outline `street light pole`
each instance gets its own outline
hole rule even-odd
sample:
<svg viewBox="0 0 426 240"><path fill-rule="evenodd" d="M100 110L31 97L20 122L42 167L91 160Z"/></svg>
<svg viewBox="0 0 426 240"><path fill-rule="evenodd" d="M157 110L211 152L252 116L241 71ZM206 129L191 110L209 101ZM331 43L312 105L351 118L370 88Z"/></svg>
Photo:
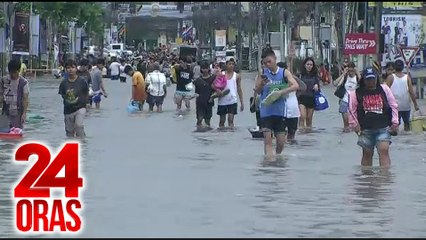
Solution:
<svg viewBox="0 0 426 240"><path fill-rule="evenodd" d="M264 12L263 6L263 2L258 2L258 24L258 71L260 76L262 73L262 66L261 62L262 58L261 57L263 45L263 44L262 25Z"/></svg>

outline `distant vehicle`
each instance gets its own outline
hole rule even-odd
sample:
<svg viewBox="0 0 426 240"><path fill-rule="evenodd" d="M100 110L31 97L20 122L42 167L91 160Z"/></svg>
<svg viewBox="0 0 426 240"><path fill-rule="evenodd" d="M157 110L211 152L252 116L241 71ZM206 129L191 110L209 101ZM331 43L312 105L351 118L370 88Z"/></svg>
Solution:
<svg viewBox="0 0 426 240"><path fill-rule="evenodd" d="M236 55L236 49L228 49L230 50L226 50L225 61L228 61L233 58L235 62L236 60L237 62Z"/></svg>

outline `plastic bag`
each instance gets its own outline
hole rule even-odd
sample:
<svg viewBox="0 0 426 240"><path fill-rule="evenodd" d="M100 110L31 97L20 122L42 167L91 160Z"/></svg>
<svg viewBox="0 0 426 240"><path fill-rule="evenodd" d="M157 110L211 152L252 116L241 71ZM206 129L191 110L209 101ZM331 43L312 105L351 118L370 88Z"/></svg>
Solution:
<svg viewBox="0 0 426 240"><path fill-rule="evenodd" d="M321 111L327 109L329 106L328 102L326 98L322 93L321 91L316 91L314 95L315 101L315 105L314 110L319 111Z"/></svg>
<svg viewBox="0 0 426 240"><path fill-rule="evenodd" d="M129 103L128 108L127 106L127 111L130 113L134 113L140 110L139 109L138 103L137 103L132 100Z"/></svg>

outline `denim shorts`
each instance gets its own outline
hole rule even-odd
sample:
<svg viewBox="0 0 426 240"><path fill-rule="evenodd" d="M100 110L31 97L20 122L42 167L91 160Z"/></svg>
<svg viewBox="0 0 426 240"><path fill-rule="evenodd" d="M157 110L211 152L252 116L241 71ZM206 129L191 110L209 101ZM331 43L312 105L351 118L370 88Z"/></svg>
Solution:
<svg viewBox="0 0 426 240"><path fill-rule="evenodd" d="M341 100L339 100L339 113L347 113L349 108L349 104L348 103Z"/></svg>
<svg viewBox="0 0 426 240"><path fill-rule="evenodd" d="M383 128L379 129L372 129L362 130L362 131L358 139L358 140L357 144L363 148L374 149L375 145L376 147L379 142L387 142L391 143L391 136L387 128Z"/></svg>

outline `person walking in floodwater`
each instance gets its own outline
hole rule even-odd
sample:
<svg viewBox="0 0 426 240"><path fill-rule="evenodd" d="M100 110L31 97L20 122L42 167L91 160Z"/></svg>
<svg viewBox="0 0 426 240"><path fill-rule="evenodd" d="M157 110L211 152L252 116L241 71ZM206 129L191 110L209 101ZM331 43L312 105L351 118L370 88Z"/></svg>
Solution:
<svg viewBox="0 0 426 240"><path fill-rule="evenodd" d="M229 88L229 93L225 95L218 98L218 104L217 113L220 117L219 124L219 128L224 128L226 119L227 117L228 123L228 128L234 128L234 117L238 112L238 97L240 101L240 111L244 111L244 107L243 94L241 84L241 76L234 71L235 63L234 59L231 59L226 62L226 69L225 76L226 74L227 83L225 88L223 92L227 91Z"/></svg>
<svg viewBox="0 0 426 240"><path fill-rule="evenodd" d="M21 67L21 63L19 59L13 59L8 64L8 75L0 79L0 101L1 115L4 115L9 122L9 128L20 128L22 129L26 119L26 114L28 109L29 103L29 83L24 77L20 76L19 72Z"/></svg>
<svg viewBox="0 0 426 240"><path fill-rule="evenodd" d="M65 129L67 137L85 137L84 124L84 119L86 112L86 107L87 101L89 94L89 87L86 80L77 75L77 65L75 61L71 59L68 59L65 65L65 68L68 74L68 78L62 81L59 87L59 94L63 97L64 111L64 115Z"/></svg>
<svg viewBox="0 0 426 240"><path fill-rule="evenodd" d="M167 82L166 77L164 73L160 72L160 66L158 62L156 62L152 64L153 72L148 73L146 79L146 83L148 95L147 98L147 102L149 106L149 111L152 112L154 111L154 107L155 105L157 109L156 109L158 113L159 113L163 112L163 108L162 108L165 96L167 95Z"/></svg>
<svg viewBox="0 0 426 240"><path fill-rule="evenodd" d="M274 134L276 138L276 145L275 154L281 154L284 148L285 140L286 118L286 98L289 93L296 91L299 87L297 82L293 77L292 73L289 70L278 67L277 65L275 53L270 49L265 49L262 54L262 58L265 68L262 69L263 74L257 76L255 87L255 92L260 94L260 112L261 122L264 134L264 152L268 160L274 155L272 140L272 134ZM274 100L267 104L264 100L273 97L270 95L275 95Z"/></svg>
<svg viewBox="0 0 426 240"><path fill-rule="evenodd" d="M358 135L358 145L362 147L362 155L361 166L372 166L372 158L374 154L374 147L376 147L379 155L379 160L380 166L390 166L389 147L391 143L391 134L396 136L398 129L398 105L392 92L386 84L381 84L373 68L369 67L364 70L360 81L360 85L358 89L349 93L349 122L350 126Z"/></svg>
<svg viewBox="0 0 426 240"><path fill-rule="evenodd" d="M315 104L315 100L314 93L319 90L319 80L318 71L317 67L313 58L309 57L303 61L303 65L301 70L301 74L299 75L299 79L305 83L307 87L305 91L300 91L298 94L298 100L300 112L299 125L300 130L311 130L312 128L313 117Z"/></svg>
<svg viewBox="0 0 426 240"><path fill-rule="evenodd" d="M357 89L360 77L357 71L353 62L350 62L344 67L343 74L338 77L333 83L337 88L335 94L339 99L339 113L341 113L343 121L343 132L345 133L350 132L348 119L349 97L349 92Z"/></svg>
<svg viewBox="0 0 426 240"><path fill-rule="evenodd" d="M139 111L143 111L143 106L147 97L147 94L145 88L145 81L143 76L141 72L137 71L134 70L131 66L127 65L124 70L126 74L132 77L132 100L134 104L137 104Z"/></svg>
<svg viewBox="0 0 426 240"><path fill-rule="evenodd" d="M410 123L411 101L412 101L414 105L415 110L418 111L419 107L416 100L416 96L413 90L413 87L411 79L409 75L402 72L404 68L404 62L401 60L396 60L394 64L395 73L387 76L386 83L391 89L394 96L395 96L398 106L399 124L401 124L401 118L404 123L404 131L410 131Z"/></svg>
<svg viewBox="0 0 426 240"><path fill-rule="evenodd" d="M210 121L212 117L212 114L214 102L209 100L213 92L212 84L216 77L216 76L211 74L209 65L207 61L203 61L200 65L201 76L194 81L195 89L195 93L198 94L196 101L196 114L197 122L196 124L198 129L202 129L202 121L204 121L208 128L210 128Z"/></svg>

